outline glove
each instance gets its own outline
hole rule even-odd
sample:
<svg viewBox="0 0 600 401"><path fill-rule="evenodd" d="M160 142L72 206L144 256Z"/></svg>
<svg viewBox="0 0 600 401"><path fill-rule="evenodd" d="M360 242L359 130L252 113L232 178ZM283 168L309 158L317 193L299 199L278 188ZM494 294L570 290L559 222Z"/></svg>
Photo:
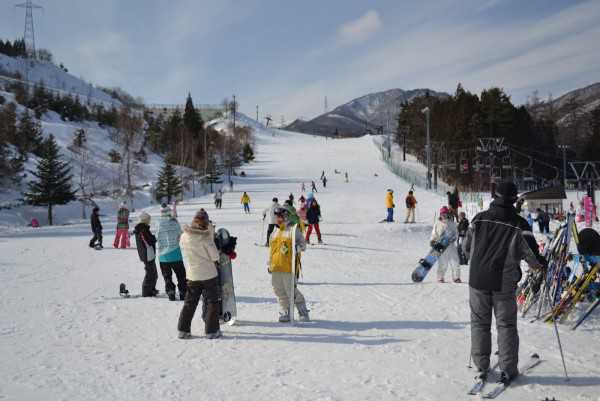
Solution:
<svg viewBox="0 0 600 401"><path fill-rule="evenodd" d="M438 242L432 241L432 248L437 251L439 252L443 251L445 247L440 243Z"/></svg>

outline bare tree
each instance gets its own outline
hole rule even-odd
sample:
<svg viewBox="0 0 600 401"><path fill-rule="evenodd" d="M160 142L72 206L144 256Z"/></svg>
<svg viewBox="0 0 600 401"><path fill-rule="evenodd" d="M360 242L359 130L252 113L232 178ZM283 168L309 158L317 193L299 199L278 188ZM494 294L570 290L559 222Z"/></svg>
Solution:
<svg viewBox="0 0 600 401"><path fill-rule="evenodd" d="M126 195L129 200L131 210L134 210L133 203L133 186L132 179L135 160L134 154L136 150L135 147L138 141L143 135L143 118L137 114L131 111L128 107L124 107L119 113L118 122L118 137L122 150L123 163L126 177Z"/></svg>

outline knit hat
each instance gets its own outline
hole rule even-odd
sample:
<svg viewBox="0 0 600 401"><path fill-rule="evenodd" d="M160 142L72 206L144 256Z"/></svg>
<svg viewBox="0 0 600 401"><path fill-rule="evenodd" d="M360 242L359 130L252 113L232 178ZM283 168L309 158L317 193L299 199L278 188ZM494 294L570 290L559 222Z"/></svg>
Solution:
<svg viewBox="0 0 600 401"><path fill-rule="evenodd" d="M208 226L210 222L208 214L202 207L196 214L194 217L191 225L194 228L206 229Z"/></svg>
<svg viewBox="0 0 600 401"><path fill-rule="evenodd" d="M518 191L517 187L513 182L509 181L503 181L496 186L495 190L495 194L497 197L501 197L505 199L510 200L516 201L518 195Z"/></svg>
<svg viewBox="0 0 600 401"><path fill-rule="evenodd" d="M145 223L145 224L149 225L151 220L151 216L147 213L146 212L142 212L139 216L139 219L141 223Z"/></svg>
<svg viewBox="0 0 600 401"><path fill-rule="evenodd" d="M160 210L161 214L161 216L171 217L171 208L170 208L165 204L163 204Z"/></svg>
<svg viewBox="0 0 600 401"><path fill-rule="evenodd" d="M448 215L449 214L449 210L448 207L444 206L439 210L440 216Z"/></svg>

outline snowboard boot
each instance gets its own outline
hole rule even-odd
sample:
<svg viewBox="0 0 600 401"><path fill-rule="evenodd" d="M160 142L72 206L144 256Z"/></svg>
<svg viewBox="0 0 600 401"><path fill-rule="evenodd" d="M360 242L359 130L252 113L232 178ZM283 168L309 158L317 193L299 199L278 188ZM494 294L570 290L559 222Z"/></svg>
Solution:
<svg viewBox="0 0 600 401"><path fill-rule="evenodd" d="M167 292L168 298L171 301L176 301L176 296L175 291L169 291Z"/></svg>
<svg viewBox="0 0 600 401"><path fill-rule="evenodd" d="M438 279L438 283L445 283L445 281L442 277L441 279Z"/></svg>
<svg viewBox="0 0 600 401"><path fill-rule="evenodd" d="M219 330L215 331L217 332L206 334L206 338L211 340L214 339L220 338L222 335L221 331Z"/></svg>
<svg viewBox="0 0 600 401"><path fill-rule="evenodd" d="M280 311L279 313L279 317L278 321L281 323L285 323L290 322L290 318L289 313L288 311Z"/></svg>
<svg viewBox="0 0 600 401"><path fill-rule="evenodd" d="M299 315L299 321L303 322L307 322L310 321L309 312L307 308L305 303L301 303L303 304L298 304L296 305Z"/></svg>
<svg viewBox="0 0 600 401"><path fill-rule="evenodd" d="M180 292L179 295L181 301L184 301L185 299L186 294L187 293L183 292L184 293Z"/></svg>
<svg viewBox="0 0 600 401"><path fill-rule="evenodd" d="M190 339L191 337L191 333L189 332L179 331L178 334L178 339Z"/></svg>
<svg viewBox="0 0 600 401"><path fill-rule="evenodd" d="M462 283L462 280L459 278L453 280L455 284L456 283Z"/></svg>
<svg viewBox="0 0 600 401"><path fill-rule="evenodd" d="M159 290L155 289L152 291L152 295L150 296L157 296L159 294Z"/></svg>
<svg viewBox="0 0 600 401"><path fill-rule="evenodd" d="M497 382L500 383L504 384L506 386L510 385L511 382L514 378L514 376L512 377L507 373L503 371L501 373L500 371L500 376Z"/></svg>
<svg viewBox="0 0 600 401"><path fill-rule="evenodd" d="M128 298L130 297L129 292L127 289L125 284L123 283L121 283L119 289L119 293L121 297Z"/></svg>

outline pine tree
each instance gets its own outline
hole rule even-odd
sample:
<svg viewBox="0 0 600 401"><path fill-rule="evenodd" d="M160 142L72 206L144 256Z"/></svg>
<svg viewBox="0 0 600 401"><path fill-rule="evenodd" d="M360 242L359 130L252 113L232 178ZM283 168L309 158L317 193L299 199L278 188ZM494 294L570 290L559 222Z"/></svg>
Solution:
<svg viewBox="0 0 600 401"><path fill-rule="evenodd" d="M41 149L42 141L41 126L39 122L34 119L28 111L26 111L21 115L17 132L17 141L15 144L20 153L25 156L29 153L33 153L39 156L41 155L40 151Z"/></svg>
<svg viewBox="0 0 600 401"><path fill-rule="evenodd" d="M30 204L48 206L48 224L53 225L53 218L52 209L54 205L60 205L65 204L75 199L75 191L72 190L71 183L72 176L71 169L67 163L61 160L58 146L53 136L51 134L48 139L43 142L42 147L42 155L38 162L36 171L30 172L38 179L29 183L29 190L25 195L26 199Z"/></svg>
<svg viewBox="0 0 600 401"><path fill-rule="evenodd" d="M158 201L165 197L167 198L167 203L170 203L173 197L180 196L183 192L183 190L180 178L176 176L176 171L170 163L166 162L163 168L159 174L156 188L156 192L155 196Z"/></svg>

